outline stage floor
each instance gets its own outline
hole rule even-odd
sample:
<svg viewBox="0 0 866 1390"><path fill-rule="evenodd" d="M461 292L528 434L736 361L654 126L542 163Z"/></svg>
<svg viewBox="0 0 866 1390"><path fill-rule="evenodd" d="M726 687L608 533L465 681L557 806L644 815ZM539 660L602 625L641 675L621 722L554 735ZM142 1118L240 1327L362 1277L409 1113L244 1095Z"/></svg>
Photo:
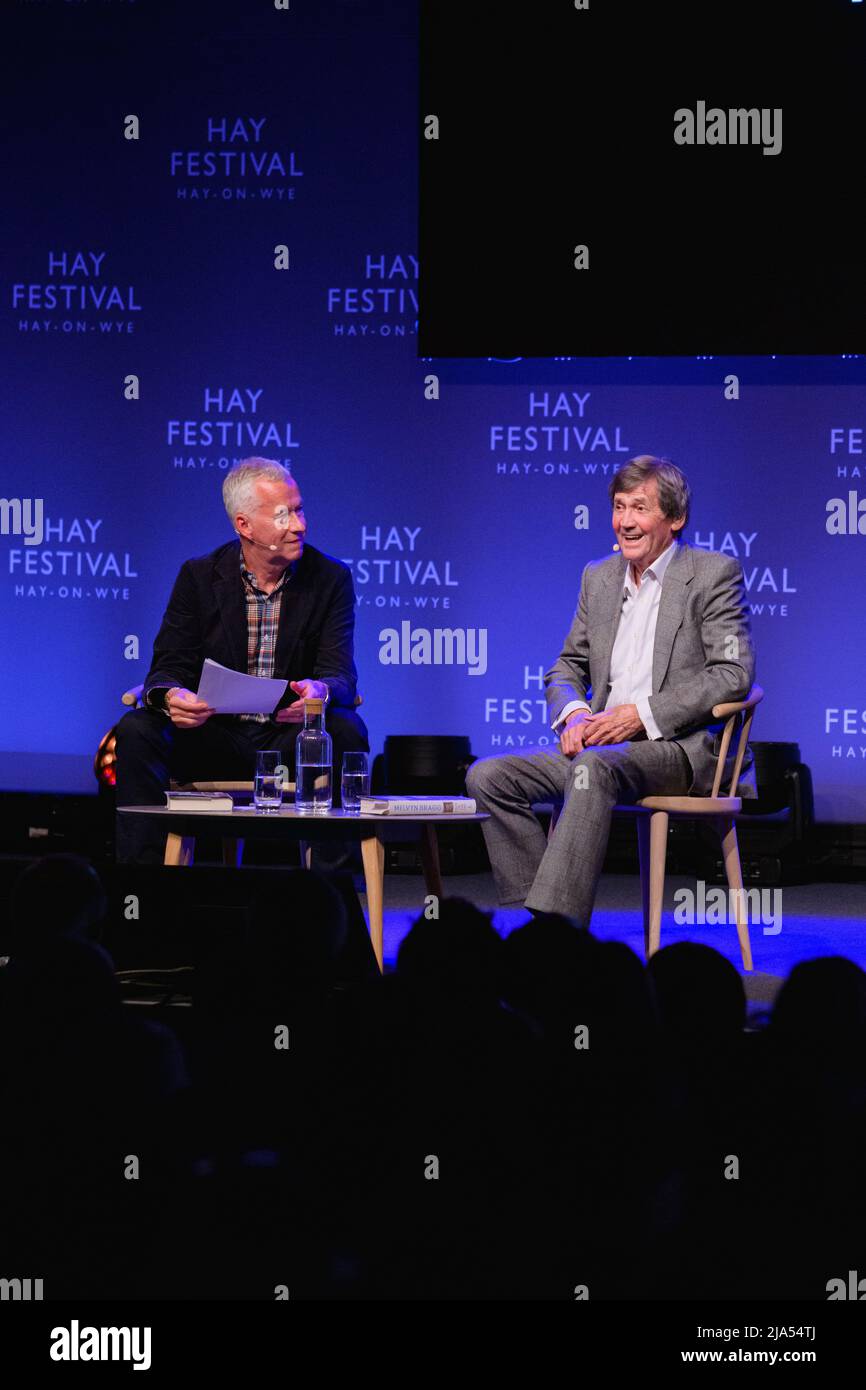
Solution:
<svg viewBox="0 0 866 1390"><path fill-rule="evenodd" d="M763 890L770 895L765 901L764 926L750 911L750 928L755 971L744 976L748 998L755 1003L771 1002L783 979L797 962L821 956L842 955L866 969L866 883L820 883ZM601 880L591 929L600 939L622 940L642 955L643 941L639 878L629 875L604 875ZM421 875L385 873L384 949L386 966L394 964L400 942L424 907L425 887ZM669 875L666 881L664 914L662 921L662 946L685 939L713 946L743 972L735 926L726 924L679 925L674 919L676 890L684 888L695 893L695 878ZM524 909L500 908L497 903L491 874L449 875L443 880L446 895L463 897L487 910L494 909L494 924L503 936L530 919Z"/></svg>

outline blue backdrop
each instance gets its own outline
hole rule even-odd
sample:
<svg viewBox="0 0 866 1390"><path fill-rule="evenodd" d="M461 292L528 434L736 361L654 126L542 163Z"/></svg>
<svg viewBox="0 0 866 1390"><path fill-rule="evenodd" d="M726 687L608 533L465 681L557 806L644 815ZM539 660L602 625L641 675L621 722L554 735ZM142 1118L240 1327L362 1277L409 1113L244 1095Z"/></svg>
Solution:
<svg viewBox="0 0 866 1390"><path fill-rule="evenodd" d="M547 359L418 361L416 20L412 3L292 3L288 10L265 4L197 7L45 4L20 10L18 65L7 92L14 127L3 254L3 533L0 537L0 787L49 791L95 791L91 763L100 737L121 713L120 693L141 680L178 565L230 538L219 487L233 461L253 453L283 460L297 476L307 501L310 542L352 565L358 598L356 660L374 752L388 733L467 733L478 755L546 740L541 674L556 658L575 609L582 565L612 550L607 487L612 470L636 453L666 454L687 471L695 499L686 539L739 557L747 579L764 701L756 720L756 738L797 740L814 776L819 819L866 820L866 652L860 615L866 547L863 360L859 359ZM460 664L407 663L419 631L449 628ZM23 534L42 501L43 525Z"/></svg>

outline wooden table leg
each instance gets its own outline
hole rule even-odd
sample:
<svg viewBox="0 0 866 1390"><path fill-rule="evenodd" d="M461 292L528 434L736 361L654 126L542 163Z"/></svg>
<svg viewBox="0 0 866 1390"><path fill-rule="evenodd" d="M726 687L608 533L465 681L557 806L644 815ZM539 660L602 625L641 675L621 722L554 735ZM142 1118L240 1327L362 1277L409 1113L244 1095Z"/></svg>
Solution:
<svg viewBox="0 0 866 1390"><path fill-rule="evenodd" d="M380 971L384 971L383 956L383 895L384 873L384 844L376 835L361 839L361 846L367 898L370 938Z"/></svg>
<svg viewBox="0 0 866 1390"><path fill-rule="evenodd" d="M444 896L441 876L437 834L435 823L427 822L421 826L420 855L427 893L433 895L439 900Z"/></svg>
<svg viewBox="0 0 866 1390"><path fill-rule="evenodd" d="M195 836L183 836L174 832L168 832L166 839L166 844L164 858L164 865L187 866L193 862L195 842Z"/></svg>

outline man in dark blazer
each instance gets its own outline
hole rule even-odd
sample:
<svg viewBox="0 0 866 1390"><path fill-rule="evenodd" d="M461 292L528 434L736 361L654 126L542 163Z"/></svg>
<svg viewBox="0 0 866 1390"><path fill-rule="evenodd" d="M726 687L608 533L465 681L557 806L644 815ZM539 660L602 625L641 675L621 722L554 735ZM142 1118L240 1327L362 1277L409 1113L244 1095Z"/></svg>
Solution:
<svg viewBox="0 0 866 1390"><path fill-rule="evenodd" d="M298 485L285 468L271 460L251 458L233 467L223 482L223 500L238 538L181 565L154 647L152 663L143 686L143 707L127 713L117 726L117 805L162 805L171 779L253 780L257 750L280 749L287 767L294 769L294 743L303 722L304 698L319 697L325 701L325 723L334 743L334 805L338 804L343 752L369 749L367 729L355 710L357 674L353 657L355 595L350 568L306 543L307 522ZM289 679L283 699L269 715L219 715L195 696L205 658L246 674ZM165 831L118 816L117 860L162 863ZM329 846L316 846L318 861L324 868Z"/></svg>
<svg viewBox="0 0 866 1390"><path fill-rule="evenodd" d="M545 675L546 700L557 747L482 759L470 767L466 787L490 817L482 826L501 903L522 903L535 913L560 912L588 928L607 844L614 804L633 803L647 795L708 795L712 789L722 725L711 717L714 705L746 698L754 679L755 663L743 574L739 562L723 554L691 547L679 538L689 516L690 492L684 473L670 461L641 455L616 472L609 487L617 554L585 566L577 609L560 657ZM546 801L563 805L549 844L531 806ZM739 796L756 795L748 776L740 783ZM730 776L736 748L725 766ZM753 768L748 751L743 771Z"/></svg>

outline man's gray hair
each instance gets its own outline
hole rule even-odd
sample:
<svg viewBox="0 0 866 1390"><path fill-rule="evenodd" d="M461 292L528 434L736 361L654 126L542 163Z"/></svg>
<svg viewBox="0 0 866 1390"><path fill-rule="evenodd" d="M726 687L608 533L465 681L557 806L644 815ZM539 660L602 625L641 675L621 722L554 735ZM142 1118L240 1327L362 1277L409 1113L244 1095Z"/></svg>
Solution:
<svg viewBox="0 0 866 1390"><path fill-rule="evenodd" d="M293 486L295 481L287 469L277 461L260 457L251 457L242 460L231 468L223 481L222 490L223 501L230 521L234 528L237 513L248 513L257 506L256 486L259 481L285 482Z"/></svg>
<svg viewBox="0 0 866 1390"><path fill-rule="evenodd" d="M688 523L690 508L690 490L688 482L682 470L668 459L643 454L628 461L613 475L609 485L609 495L612 507L617 493L630 492L654 478L657 482L659 502L663 515L670 520L685 517L684 525L675 533L679 538Z"/></svg>

